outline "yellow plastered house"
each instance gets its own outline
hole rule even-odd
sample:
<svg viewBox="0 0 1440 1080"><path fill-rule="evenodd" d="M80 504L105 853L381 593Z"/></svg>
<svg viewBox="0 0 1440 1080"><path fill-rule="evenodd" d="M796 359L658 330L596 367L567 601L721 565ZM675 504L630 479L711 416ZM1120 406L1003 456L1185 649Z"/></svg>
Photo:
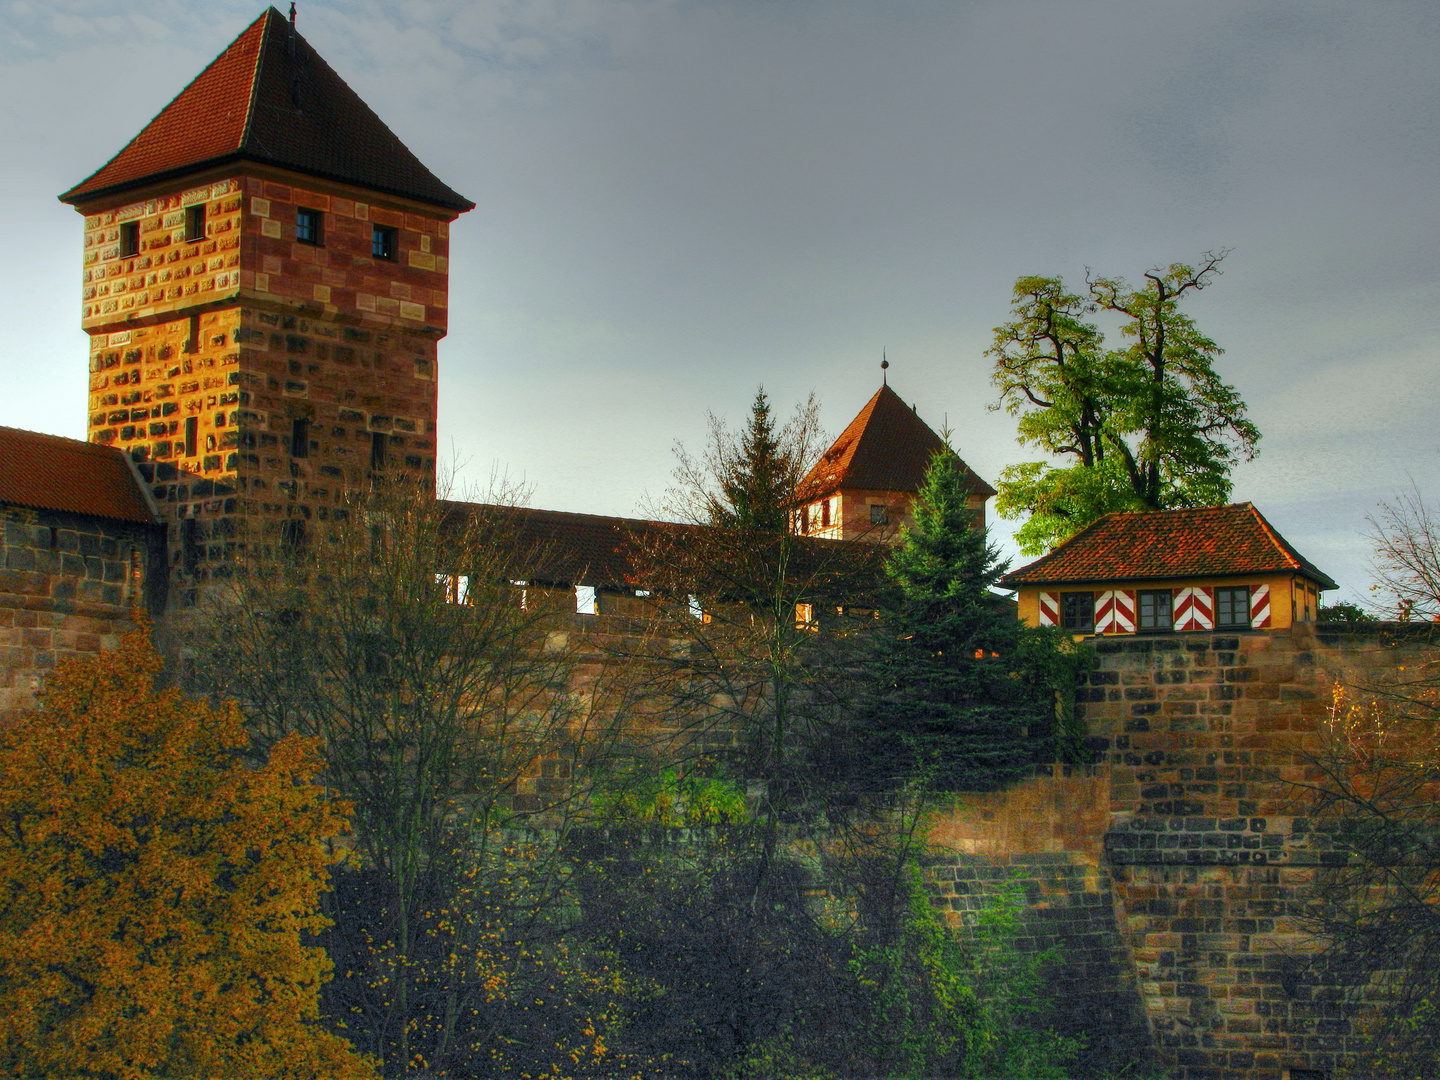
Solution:
<svg viewBox="0 0 1440 1080"><path fill-rule="evenodd" d="M1002 577L1000 585L1017 590L1019 619L1031 626L1057 626L1076 635L1150 634L1223 630L1282 629L1296 622L1315 621L1320 592L1337 589L1336 583L1296 551L1250 502L1227 506L1111 514L1101 518L1041 558Z"/></svg>

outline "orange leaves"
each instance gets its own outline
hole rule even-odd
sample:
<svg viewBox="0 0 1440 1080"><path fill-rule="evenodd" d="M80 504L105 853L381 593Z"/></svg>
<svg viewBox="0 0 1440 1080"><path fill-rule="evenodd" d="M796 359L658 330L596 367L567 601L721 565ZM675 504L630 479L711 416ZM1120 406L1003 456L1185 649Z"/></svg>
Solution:
<svg viewBox="0 0 1440 1080"><path fill-rule="evenodd" d="M372 1077L371 1066L316 1023L316 994L330 967L321 950L301 945L300 934L323 928L316 900L327 879L326 843L343 825L335 807L311 780L318 766L314 745L296 738L279 743L262 766L252 769L238 755L247 742L238 712L229 702L214 708L153 686L161 664L139 632L114 652L61 666L50 679L40 710L0 733L0 1073L7 1075L228 1075Z"/></svg>

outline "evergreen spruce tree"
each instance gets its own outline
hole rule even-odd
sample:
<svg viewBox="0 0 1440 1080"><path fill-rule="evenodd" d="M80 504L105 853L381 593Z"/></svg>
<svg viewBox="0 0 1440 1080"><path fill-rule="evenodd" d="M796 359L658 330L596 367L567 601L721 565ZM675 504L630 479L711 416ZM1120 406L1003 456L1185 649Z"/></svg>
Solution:
<svg viewBox="0 0 1440 1080"><path fill-rule="evenodd" d="M968 486L955 456L944 450L933 459L916 500L913 519L886 565L889 586L872 663L874 683L855 744L857 781L872 789L894 788L916 779L942 790L990 789L1018 776L1037 760L1048 760L1054 749L1055 691L1069 666L1050 635L1020 625L1010 602L990 590L1008 567L983 530L975 528L975 512L967 506Z"/></svg>

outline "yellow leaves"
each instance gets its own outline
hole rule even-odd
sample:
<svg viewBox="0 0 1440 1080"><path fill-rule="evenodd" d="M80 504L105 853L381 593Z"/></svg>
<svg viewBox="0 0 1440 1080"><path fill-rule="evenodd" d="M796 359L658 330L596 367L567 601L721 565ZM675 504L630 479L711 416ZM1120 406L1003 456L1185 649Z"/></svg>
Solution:
<svg viewBox="0 0 1440 1080"><path fill-rule="evenodd" d="M313 746L297 739L281 743L260 768L247 767L237 753L247 742L238 712L228 703L213 708L153 685L161 667L143 633L130 636L117 651L58 667L38 711L0 734L0 954L0 1074L155 1076L159 1074L372 1077L374 1070L342 1041L316 1026L316 993L330 966L322 951L300 944L300 934L323 927L316 901L326 879L326 844L341 822L310 779L318 767Z"/></svg>

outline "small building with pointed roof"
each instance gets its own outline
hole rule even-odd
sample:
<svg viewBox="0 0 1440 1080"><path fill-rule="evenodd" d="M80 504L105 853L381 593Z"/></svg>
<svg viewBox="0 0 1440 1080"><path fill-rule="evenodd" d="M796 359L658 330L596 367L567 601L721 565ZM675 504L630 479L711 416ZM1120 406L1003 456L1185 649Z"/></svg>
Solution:
<svg viewBox="0 0 1440 1080"><path fill-rule="evenodd" d="M1000 585L1017 590L1019 618L1031 626L1057 626L1077 635L1156 633L1222 630L1281 629L1298 622L1314 622L1321 592L1337 589L1336 583L1297 551L1249 502L1225 506L1108 514L1065 541L1048 554L1002 577Z"/></svg>
<svg viewBox="0 0 1440 1080"><path fill-rule="evenodd" d="M899 527L909 521L916 494L935 453L945 452L954 456L970 484L969 506L975 511L977 528L985 528L985 502L996 491L971 470L919 416L916 407L907 405L888 384L881 386L819 460L804 481L806 502L797 525L802 533L828 539L865 539L891 543L899 534Z"/></svg>

